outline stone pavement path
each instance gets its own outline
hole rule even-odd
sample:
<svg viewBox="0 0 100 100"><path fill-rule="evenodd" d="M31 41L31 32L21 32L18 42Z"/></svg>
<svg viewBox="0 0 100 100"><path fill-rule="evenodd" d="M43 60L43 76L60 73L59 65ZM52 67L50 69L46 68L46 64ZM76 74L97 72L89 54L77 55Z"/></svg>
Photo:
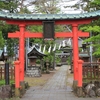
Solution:
<svg viewBox="0 0 100 100"><path fill-rule="evenodd" d="M71 80L73 79L68 77L68 72L69 68L68 67L70 66L64 65L63 65L54 75L47 83L43 88L37 87L32 87L28 90L27 90L25 94L20 100L94 100L95 98L80 98L76 97L73 93L71 89L71 86L66 84L67 83L72 83L73 80ZM96 98L96 99L96 100L100 100L100 98Z"/></svg>

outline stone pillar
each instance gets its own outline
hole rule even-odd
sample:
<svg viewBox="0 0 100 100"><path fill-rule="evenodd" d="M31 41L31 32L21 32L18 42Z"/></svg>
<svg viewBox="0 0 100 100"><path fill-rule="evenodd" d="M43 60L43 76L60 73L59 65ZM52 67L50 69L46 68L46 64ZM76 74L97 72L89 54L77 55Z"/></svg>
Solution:
<svg viewBox="0 0 100 100"><path fill-rule="evenodd" d="M9 63L5 63L5 85L9 85Z"/></svg>

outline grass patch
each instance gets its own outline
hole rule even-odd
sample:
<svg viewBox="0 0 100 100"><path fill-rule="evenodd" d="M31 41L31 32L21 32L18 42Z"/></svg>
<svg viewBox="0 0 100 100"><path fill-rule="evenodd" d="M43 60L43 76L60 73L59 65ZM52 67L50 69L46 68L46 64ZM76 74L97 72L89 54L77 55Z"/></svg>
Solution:
<svg viewBox="0 0 100 100"><path fill-rule="evenodd" d="M42 86L48 81L40 78L32 78L28 77L24 79L28 82L29 86Z"/></svg>
<svg viewBox="0 0 100 100"><path fill-rule="evenodd" d="M0 86L5 85L5 80L0 80ZM10 80L10 84L13 84L14 82L14 80Z"/></svg>

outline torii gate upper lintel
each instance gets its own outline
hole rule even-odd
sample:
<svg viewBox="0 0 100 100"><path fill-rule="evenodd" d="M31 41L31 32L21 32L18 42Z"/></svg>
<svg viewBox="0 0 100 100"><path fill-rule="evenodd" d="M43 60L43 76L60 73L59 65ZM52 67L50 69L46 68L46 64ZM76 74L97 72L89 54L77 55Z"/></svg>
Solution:
<svg viewBox="0 0 100 100"><path fill-rule="evenodd" d="M59 25L67 25L65 24L69 25L74 24L72 25L77 24L79 25L80 24L87 24L91 22L93 20L95 20L99 18L97 17L93 17L95 18L90 18L84 19L86 18L82 19L77 19L75 21L75 19L69 19L69 20L67 19L63 20L59 19L58 20L54 19L49 20L52 21L52 20L55 21L56 26L57 25L61 24ZM41 22L46 20L41 19L43 20L19 20L21 19L17 20L9 20L11 19L8 20L8 19L5 21L9 24L18 25L22 24L27 25L42 25L43 23ZM77 23L76 22L76 21L77 20ZM48 19L47 18L47 20L48 20Z"/></svg>

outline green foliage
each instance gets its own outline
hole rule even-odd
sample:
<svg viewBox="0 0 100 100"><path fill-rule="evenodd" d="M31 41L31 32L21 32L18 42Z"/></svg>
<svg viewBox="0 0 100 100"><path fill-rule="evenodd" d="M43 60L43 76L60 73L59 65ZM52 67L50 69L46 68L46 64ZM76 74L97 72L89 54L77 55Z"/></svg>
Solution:
<svg viewBox="0 0 100 100"><path fill-rule="evenodd" d="M39 26L35 25L33 26L28 26L27 29L28 31L33 32L35 32L33 34L37 32L42 32L43 28L43 26L41 26L37 25ZM35 44L33 43L42 44L43 40L43 39L34 38L30 38L30 42L33 44Z"/></svg>
<svg viewBox="0 0 100 100"><path fill-rule="evenodd" d="M93 55L97 57L100 57L100 19L99 19L95 21L91 21L93 22L87 25L81 25L79 28L84 31L86 31L92 33L92 36L84 41L85 42L90 42L93 47ZM84 11L91 12L96 10L100 10L100 0L80 0L80 3L76 4L79 6L80 4L81 8L83 8ZM84 7L84 5L86 1L86 5Z"/></svg>
<svg viewBox="0 0 100 100"><path fill-rule="evenodd" d="M59 63L61 62L61 59L58 55L56 58L56 61L54 62Z"/></svg>
<svg viewBox="0 0 100 100"><path fill-rule="evenodd" d="M19 13L21 14L28 13L26 14L31 14L31 12L25 7L23 8L21 8Z"/></svg>
<svg viewBox="0 0 100 100"><path fill-rule="evenodd" d="M32 32L43 32L43 26L39 25L38 26L36 25L32 26L28 26L27 29Z"/></svg>
<svg viewBox="0 0 100 100"><path fill-rule="evenodd" d="M18 0L6 0L3 2L0 1L0 10L3 11L1 10L5 11L4 10L11 13L13 12L17 12L18 2Z"/></svg>
<svg viewBox="0 0 100 100"><path fill-rule="evenodd" d="M64 30L63 25L55 25L55 32L63 32Z"/></svg>
<svg viewBox="0 0 100 100"><path fill-rule="evenodd" d="M94 25L96 26L91 27L93 26L86 26L81 28L81 30L88 31L89 32L93 32L91 33L94 35L89 38L83 41L86 42L92 42L92 44L90 44L94 47L94 51L93 55L97 57L100 57L100 26L98 26Z"/></svg>
<svg viewBox="0 0 100 100"><path fill-rule="evenodd" d="M100 5L100 0L93 0L92 4L93 3L97 5Z"/></svg>
<svg viewBox="0 0 100 100"><path fill-rule="evenodd" d="M1 30L0 33L0 47L1 49L4 45L4 41Z"/></svg>
<svg viewBox="0 0 100 100"><path fill-rule="evenodd" d="M14 25L9 25L5 23L7 22L3 21L0 21L0 29L2 32L4 40L5 39L7 47L8 55L9 56L14 56L14 48L13 48L15 44L18 44L18 39L14 39L8 38L8 33L11 32L16 32L14 31L18 30L18 26ZM30 13L30 11L25 7L27 6L23 6L23 2L19 0L4 0L6 1L1 2L3 1L0 1L0 11L5 11L11 13ZM2 45L1 42L0 45Z"/></svg>
<svg viewBox="0 0 100 100"><path fill-rule="evenodd" d="M4 38L6 42L4 44L8 45L7 46L8 56L13 56L14 54L14 48L13 50L14 44L18 43L18 39L14 39L8 38L8 33L11 32L16 32L14 31L18 30L18 26L10 25L6 24L6 23L1 21L2 26L0 26L0 30L2 31L3 38Z"/></svg>
<svg viewBox="0 0 100 100"><path fill-rule="evenodd" d="M35 4L35 11L38 13L47 14L51 14L58 13L60 10L61 9L57 7L57 6L59 2L58 0L42 0L40 1L38 3L38 0Z"/></svg>
<svg viewBox="0 0 100 100"><path fill-rule="evenodd" d="M100 26L94 25L96 26L92 26L89 25L82 27L79 29L86 31L87 32L91 32L92 31L95 35L95 33L100 32Z"/></svg>
<svg viewBox="0 0 100 100"><path fill-rule="evenodd" d="M80 10L81 7L82 11L81 10L82 14L84 12L88 12L95 11L100 9L100 1L98 0L79 0L76 4L71 7L78 10Z"/></svg>
<svg viewBox="0 0 100 100"><path fill-rule="evenodd" d="M19 28L17 26L5 24L7 23L4 21L0 21L0 31L1 29L0 36L0 47L1 47L6 44L8 48L7 47L8 51L8 56L12 56L14 54L14 50L12 49L14 45L15 42L16 44L16 42L15 38L14 40L12 39L8 39L8 33L10 32L14 32ZM0 11L5 11L11 13L16 13L17 11L18 3L17 5L18 1L19 0L4 0L6 1L1 2L3 1L0 1ZM1 33L2 31L2 35L1 37ZM3 40L4 37L5 41ZM3 38L2 37L3 35Z"/></svg>
<svg viewBox="0 0 100 100"><path fill-rule="evenodd" d="M0 86L5 85L5 80L0 80ZM10 84L13 84L14 82L14 80L10 80Z"/></svg>
<svg viewBox="0 0 100 100"><path fill-rule="evenodd" d="M7 39L6 43L7 42L6 46L7 44L7 48L8 54L11 58L12 57L14 56L14 44L17 43L18 39Z"/></svg>
<svg viewBox="0 0 100 100"><path fill-rule="evenodd" d="M71 63L71 60L69 56L67 60L68 65L72 64Z"/></svg>

